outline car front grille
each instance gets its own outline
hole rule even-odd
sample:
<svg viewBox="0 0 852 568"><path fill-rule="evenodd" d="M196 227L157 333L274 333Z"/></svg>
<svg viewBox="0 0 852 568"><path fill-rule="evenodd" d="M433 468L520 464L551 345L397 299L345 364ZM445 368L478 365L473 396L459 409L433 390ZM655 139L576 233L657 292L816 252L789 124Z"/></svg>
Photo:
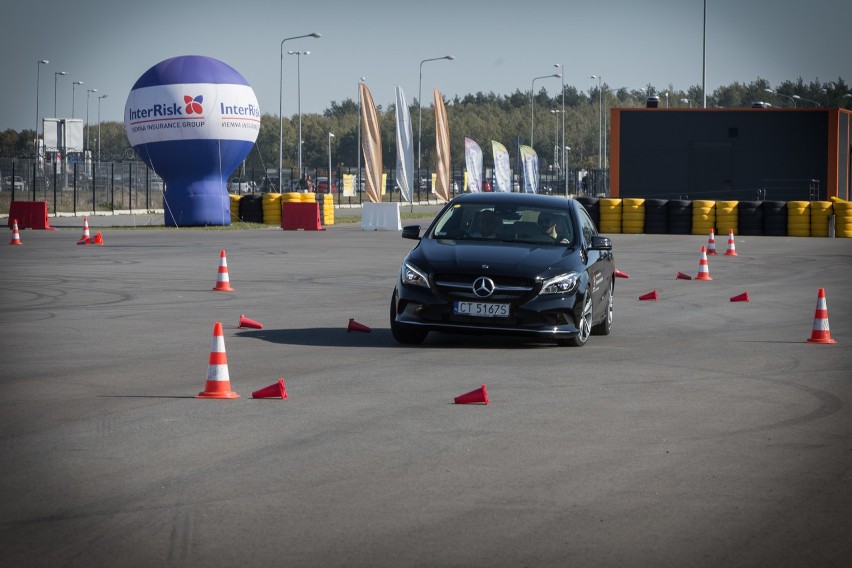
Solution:
<svg viewBox="0 0 852 568"><path fill-rule="evenodd" d="M434 275L433 283L437 294L447 301L471 301L504 302L517 305L525 302L533 297L536 291L536 283L532 279L509 276L474 274L463 274L439 273ZM476 295L473 290L473 285L476 279L485 275L495 283L495 291L489 296L484 298Z"/></svg>

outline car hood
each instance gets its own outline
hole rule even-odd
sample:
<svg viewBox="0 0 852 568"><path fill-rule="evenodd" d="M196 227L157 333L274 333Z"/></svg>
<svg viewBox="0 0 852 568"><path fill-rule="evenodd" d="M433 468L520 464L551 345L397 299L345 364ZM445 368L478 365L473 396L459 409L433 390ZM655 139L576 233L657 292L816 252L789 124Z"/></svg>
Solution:
<svg viewBox="0 0 852 568"><path fill-rule="evenodd" d="M440 239L422 239L419 246L412 252L410 259L423 269L433 272L468 272L507 273L527 276L533 278L544 273L553 268L562 269L568 262L574 250L560 246L541 246L513 243L494 244L477 241L460 241Z"/></svg>

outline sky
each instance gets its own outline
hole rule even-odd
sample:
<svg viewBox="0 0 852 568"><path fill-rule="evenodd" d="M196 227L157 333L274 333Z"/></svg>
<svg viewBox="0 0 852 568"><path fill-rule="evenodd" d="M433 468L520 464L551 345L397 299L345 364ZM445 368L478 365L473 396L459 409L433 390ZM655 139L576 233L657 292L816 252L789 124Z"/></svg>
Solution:
<svg viewBox="0 0 852 568"><path fill-rule="evenodd" d="M448 100L479 92L504 95L530 91L534 78L564 71L563 78L536 79L535 88L557 95L562 81L585 93L597 86L596 74L611 88L645 89L650 83L660 92L703 84L702 67L706 60L706 94L720 86L766 79L773 88L788 80L852 82L852 40L849 33L852 2L831 0L707 0L706 32L703 18L704 0L538 0L509 2L504 0L432 0L424 2L373 0L247 0L167 1L87 0L83 2L10 0L0 27L1 130L35 129L38 117L80 118L86 121L122 121L126 100L137 78L160 61L180 55L202 55L218 59L236 69L254 89L262 113L277 116L280 102L285 116L324 112L334 101L357 100L357 83L364 77L376 104L386 108L394 101L394 87L399 84L411 105L422 91L423 106L431 106L433 88L438 88ZM317 32L319 38L283 39ZM454 60L421 61L452 54ZM285 53L292 50L312 52L298 57Z"/></svg>

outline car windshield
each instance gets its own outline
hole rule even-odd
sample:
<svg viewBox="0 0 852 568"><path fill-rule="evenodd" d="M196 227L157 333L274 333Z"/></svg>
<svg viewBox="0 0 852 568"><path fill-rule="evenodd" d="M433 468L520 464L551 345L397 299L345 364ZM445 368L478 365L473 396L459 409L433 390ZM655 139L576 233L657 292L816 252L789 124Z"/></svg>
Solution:
<svg viewBox="0 0 852 568"><path fill-rule="evenodd" d="M450 239L458 241L492 241L561 246L570 245L574 235L573 225L568 210L564 209L510 205L495 205L480 203L464 203L455 205L445 210L435 224L430 236L436 239Z"/></svg>

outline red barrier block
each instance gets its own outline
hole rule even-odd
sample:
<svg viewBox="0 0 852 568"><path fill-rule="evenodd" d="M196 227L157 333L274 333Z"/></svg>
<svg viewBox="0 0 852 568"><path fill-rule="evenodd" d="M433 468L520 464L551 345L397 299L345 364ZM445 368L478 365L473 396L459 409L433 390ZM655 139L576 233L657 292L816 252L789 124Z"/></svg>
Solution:
<svg viewBox="0 0 852 568"><path fill-rule="evenodd" d="M281 228L285 230L295 230L299 229L310 230L325 230L321 225L319 203L313 202L298 203L286 202L282 204Z"/></svg>
<svg viewBox="0 0 852 568"><path fill-rule="evenodd" d="M13 201L10 205L8 225L11 229L13 219L17 219L19 229L32 228L30 229L55 230L49 223L46 201Z"/></svg>

